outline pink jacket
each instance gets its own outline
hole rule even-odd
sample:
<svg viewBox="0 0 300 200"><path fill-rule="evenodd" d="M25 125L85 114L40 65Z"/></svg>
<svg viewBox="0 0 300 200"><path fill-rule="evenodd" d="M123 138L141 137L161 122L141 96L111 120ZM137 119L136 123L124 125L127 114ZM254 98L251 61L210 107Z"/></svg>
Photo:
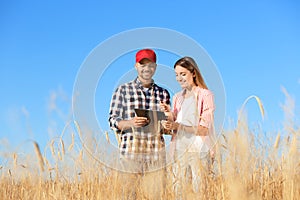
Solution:
<svg viewBox="0 0 300 200"><path fill-rule="evenodd" d="M213 115L215 109L214 102L214 97L213 93L209 90L200 88L201 87L196 87L193 92L194 92L198 105L199 121L199 125L206 127L209 129L212 128L214 120ZM174 95L173 100L173 111L175 119L176 120L178 114L181 108L184 98L185 90L182 90Z"/></svg>
<svg viewBox="0 0 300 200"><path fill-rule="evenodd" d="M198 107L199 119L199 125L204 126L208 128L209 133L208 137L202 136L204 142L208 144L208 145L212 147L212 143L214 139L214 109L215 111L214 97L213 93L209 90L198 87L194 88L194 93L198 104L197 109ZM173 112L174 120L176 120L178 114L181 108L182 104L184 100L184 95L186 91L187 90L182 90L174 95L173 100L173 104L172 108ZM172 137L170 145L170 154L172 158L174 156L175 148L175 143L176 135L172 135ZM214 150L212 149L211 148L210 153L211 157L214 157Z"/></svg>

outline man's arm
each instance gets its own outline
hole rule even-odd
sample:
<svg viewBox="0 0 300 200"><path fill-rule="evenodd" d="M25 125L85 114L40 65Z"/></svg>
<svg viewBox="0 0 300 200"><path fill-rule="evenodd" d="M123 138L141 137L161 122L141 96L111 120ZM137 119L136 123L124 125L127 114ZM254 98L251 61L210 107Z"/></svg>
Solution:
<svg viewBox="0 0 300 200"><path fill-rule="evenodd" d="M109 120L109 125L115 132L120 133L121 131L122 130L118 128L118 123L123 120L122 113L123 115L123 104L124 98L122 94L122 90L119 86L115 91L112 97L110 105L109 117L108 122Z"/></svg>

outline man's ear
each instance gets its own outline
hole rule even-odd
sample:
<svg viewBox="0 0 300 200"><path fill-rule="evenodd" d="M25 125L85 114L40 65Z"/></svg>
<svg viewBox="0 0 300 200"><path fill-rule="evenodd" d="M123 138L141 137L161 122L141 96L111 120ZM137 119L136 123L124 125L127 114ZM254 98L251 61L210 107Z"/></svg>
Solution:
<svg viewBox="0 0 300 200"><path fill-rule="evenodd" d="M137 61L135 64L135 65L136 70L139 64Z"/></svg>

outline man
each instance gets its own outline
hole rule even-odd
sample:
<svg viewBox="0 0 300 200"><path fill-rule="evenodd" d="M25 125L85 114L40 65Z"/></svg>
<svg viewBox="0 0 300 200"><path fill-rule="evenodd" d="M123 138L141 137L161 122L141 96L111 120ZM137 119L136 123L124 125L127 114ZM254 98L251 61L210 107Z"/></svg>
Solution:
<svg viewBox="0 0 300 200"><path fill-rule="evenodd" d="M165 142L163 136L163 131L157 118L148 118L144 116L138 116L135 109L158 111L160 110L160 103L164 103L170 106L170 95L167 90L155 84L152 78L155 73L157 65L155 52L151 49L142 49L136 53L136 59L135 68L137 72L137 78L118 87L113 94L110 107L109 120L110 127L120 136L121 141L119 145L120 157L120 163L123 171L136 173L134 174L122 174L121 182L123 190L122 195L122 199L137 199L146 197L150 199L161 199L163 194L163 190L165 183Z"/></svg>
<svg viewBox="0 0 300 200"><path fill-rule="evenodd" d="M159 110L161 101L162 102L170 106L170 95L167 90L155 84L152 78L154 75L157 67L156 60L156 53L151 49L142 49L136 53L136 59L135 68L137 72L137 78L134 80L119 86L115 91L112 97L109 116L109 122L110 126L116 133L120 134L121 140L119 146L121 163L124 168L124 170L134 172L143 173L158 165L164 164L165 154L165 142L159 124L157 124L156 129L145 128L150 121L147 117L138 117L134 109L141 109L157 111Z"/></svg>

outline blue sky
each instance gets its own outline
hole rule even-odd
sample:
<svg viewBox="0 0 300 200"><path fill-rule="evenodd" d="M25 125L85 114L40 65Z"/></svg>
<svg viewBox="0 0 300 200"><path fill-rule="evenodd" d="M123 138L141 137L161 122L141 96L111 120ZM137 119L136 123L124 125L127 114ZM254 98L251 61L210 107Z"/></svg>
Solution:
<svg viewBox="0 0 300 200"><path fill-rule="evenodd" d="M231 1L138 1L112 1L87 1L83 2L65 1L0 1L0 89L1 93L0 114L0 140L2 147L16 148L29 139L33 139L43 146L55 135L61 134L65 123L72 118L71 110L73 86L81 65L95 47L112 36L128 30L146 27L159 27L174 30L186 35L193 39L205 49L216 65L222 78L226 92L226 113L224 126L229 127L231 119L236 120L237 112L246 98L252 95L257 95L263 102L266 112L266 117L263 122L259 114L259 110L254 100L249 101L246 107L249 115L249 124L260 123L265 130L275 131L282 130L285 117L281 105L285 103L286 99L282 86L296 102L294 111L295 117L300 115L299 103L300 95L300 5L299 1L293 0L279 1L275 0ZM110 72L111 76L122 77L123 73L132 69L134 64L133 54L128 54L127 60L118 72ZM95 105L96 109L104 109L98 113L99 121L106 130L107 125L105 113L108 105ZM112 90L108 89L100 97L106 102L110 101ZM160 59L164 64L172 67L175 61L174 57ZM103 88L104 84L97 87Z"/></svg>

